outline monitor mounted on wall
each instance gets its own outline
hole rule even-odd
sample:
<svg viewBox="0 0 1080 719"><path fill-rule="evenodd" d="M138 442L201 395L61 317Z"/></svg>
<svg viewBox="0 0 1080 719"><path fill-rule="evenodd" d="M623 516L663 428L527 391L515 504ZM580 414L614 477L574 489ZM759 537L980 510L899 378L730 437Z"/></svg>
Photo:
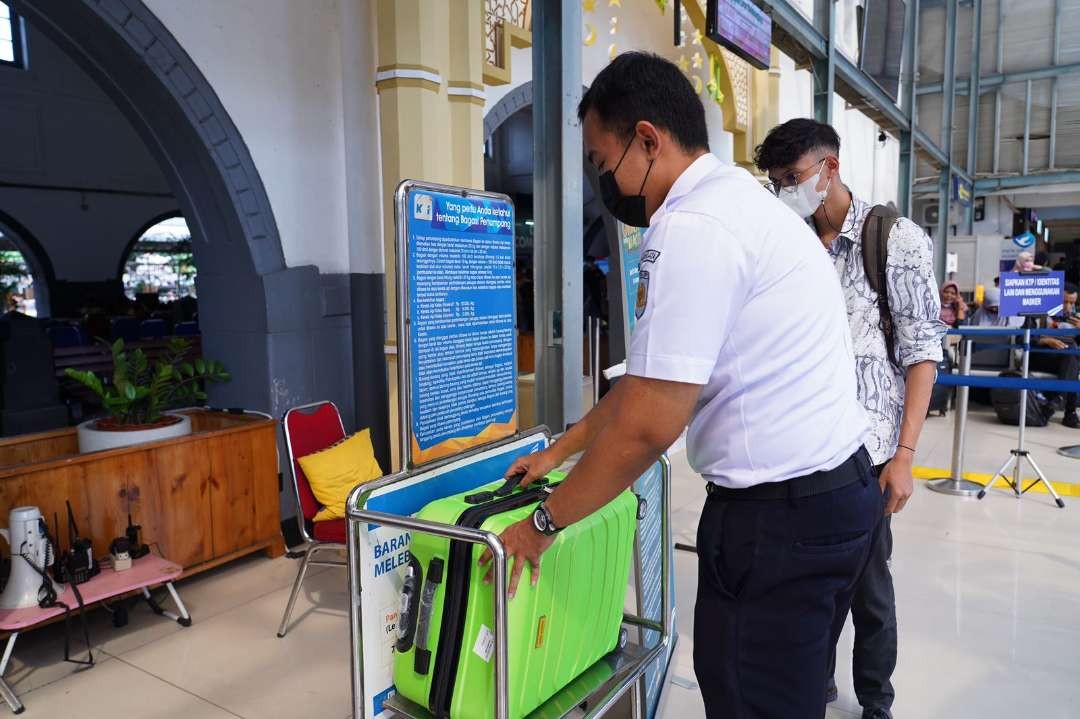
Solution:
<svg viewBox="0 0 1080 719"><path fill-rule="evenodd" d="M771 17L758 8L752 0L707 0L706 34L710 39L733 52L758 69L768 69L770 65L770 56L772 25Z"/></svg>

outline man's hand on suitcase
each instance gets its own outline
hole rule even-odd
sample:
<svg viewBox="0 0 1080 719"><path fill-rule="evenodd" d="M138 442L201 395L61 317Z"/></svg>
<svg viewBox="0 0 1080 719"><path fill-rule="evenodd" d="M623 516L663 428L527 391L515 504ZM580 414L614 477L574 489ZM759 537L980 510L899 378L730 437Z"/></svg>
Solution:
<svg viewBox="0 0 1080 719"><path fill-rule="evenodd" d="M510 598L515 597L521 574L527 561L531 568L531 584L536 586L540 573L540 557L552 544L556 537L543 535L534 527L531 517L509 526L500 536L506 552L507 562L510 567L509 594ZM479 561L480 566L485 566L491 563L492 557L490 550L485 550ZM494 566L485 575L485 583L490 584L493 578Z"/></svg>
<svg viewBox="0 0 1080 719"><path fill-rule="evenodd" d="M520 483L521 488L526 488L534 482L544 477L561 464L561 460L549 450L534 453L521 456L513 463L506 473L507 478L521 474L525 475Z"/></svg>

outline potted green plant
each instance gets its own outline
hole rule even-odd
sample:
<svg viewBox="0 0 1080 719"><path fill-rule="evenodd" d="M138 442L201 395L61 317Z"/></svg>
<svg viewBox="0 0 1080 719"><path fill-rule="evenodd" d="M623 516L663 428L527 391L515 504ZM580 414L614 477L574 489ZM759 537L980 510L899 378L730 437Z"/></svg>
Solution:
<svg viewBox="0 0 1080 719"><path fill-rule="evenodd" d="M205 383L227 381L230 377L221 363L200 358L188 361L191 344L183 338L172 338L162 359L152 364L141 348L128 353L121 339L110 345L114 368L110 384L106 384L94 372L66 369L67 376L83 384L100 397L108 417L85 421L77 427L80 452L91 452L183 436L191 433L190 418L185 415L168 412L170 408L193 405L204 401L207 396L203 390Z"/></svg>

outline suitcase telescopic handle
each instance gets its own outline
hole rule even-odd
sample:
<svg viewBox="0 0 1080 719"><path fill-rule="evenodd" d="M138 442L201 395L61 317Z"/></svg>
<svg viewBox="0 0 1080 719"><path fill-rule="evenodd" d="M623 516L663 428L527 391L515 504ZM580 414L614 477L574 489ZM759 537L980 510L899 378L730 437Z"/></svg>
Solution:
<svg viewBox="0 0 1080 719"><path fill-rule="evenodd" d="M502 499L513 493L516 489L520 489L521 483L527 475L525 471L505 478L504 484L495 490L486 490L466 495L463 500L468 504L473 505L484 504L498 499ZM532 482L530 486L536 488L550 486L550 480L545 477Z"/></svg>
<svg viewBox="0 0 1080 719"><path fill-rule="evenodd" d="M506 477L503 485L494 491L494 497L504 497L510 494L519 487L521 483L527 475L527 472L523 471L510 476Z"/></svg>

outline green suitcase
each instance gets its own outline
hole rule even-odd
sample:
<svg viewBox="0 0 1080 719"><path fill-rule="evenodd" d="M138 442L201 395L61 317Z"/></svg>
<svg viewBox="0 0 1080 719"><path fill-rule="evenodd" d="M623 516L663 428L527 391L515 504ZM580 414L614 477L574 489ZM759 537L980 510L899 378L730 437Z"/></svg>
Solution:
<svg viewBox="0 0 1080 719"><path fill-rule="evenodd" d="M508 611L509 718L519 719L533 711L618 646L638 512L638 499L628 490L599 511L562 531L541 560L540 582L533 587L527 568ZM488 568L477 565L483 547L414 532L410 548L411 556L403 592L394 662L395 690L405 698L428 709L435 717L455 719L487 719L494 716L494 602L492 586L482 583ZM429 503L416 516L422 519L499 532L530 515L553 485L519 489L509 480ZM545 481L560 480L564 475L554 473Z"/></svg>

